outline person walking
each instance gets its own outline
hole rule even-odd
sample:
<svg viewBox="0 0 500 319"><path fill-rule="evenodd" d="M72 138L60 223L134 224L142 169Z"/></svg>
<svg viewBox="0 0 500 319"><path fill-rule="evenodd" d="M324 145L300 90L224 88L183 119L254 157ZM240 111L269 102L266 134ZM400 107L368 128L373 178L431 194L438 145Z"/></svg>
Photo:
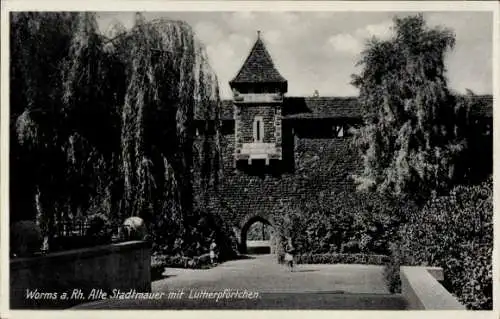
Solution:
<svg viewBox="0 0 500 319"><path fill-rule="evenodd" d="M288 266L290 271L293 272L294 262L294 257L295 249L293 246L291 238L289 238L285 249L285 262L286 262Z"/></svg>

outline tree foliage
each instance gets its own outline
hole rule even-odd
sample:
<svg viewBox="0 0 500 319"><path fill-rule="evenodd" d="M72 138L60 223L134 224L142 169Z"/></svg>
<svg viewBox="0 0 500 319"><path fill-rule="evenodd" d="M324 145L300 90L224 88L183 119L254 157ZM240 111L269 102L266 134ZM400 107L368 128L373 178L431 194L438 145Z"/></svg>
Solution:
<svg viewBox="0 0 500 319"><path fill-rule="evenodd" d="M455 46L455 36L451 30L438 27L428 28L422 15L394 19L394 36L388 40L371 39L362 54L359 64L362 68L362 73L353 76L353 83L360 91L359 100L363 110L364 125L355 132L355 143L360 148L364 163L364 169L355 179L360 189L375 189L381 192L405 196L427 196L433 191L447 190L463 173L456 166L467 147L467 131L469 108L469 103L459 103L447 87L445 58L447 53Z"/></svg>
<svg viewBox="0 0 500 319"><path fill-rule="evenodd" d="M345 192L336 194L318 194L307 201L293 201L284 203L277 211L274 217L274 221L279 234L292 239L298 253L305 254L309 253L316 254L343 253L389 254L389 243L395 240L397 232L401 224L405 222L405 218L414 207L410 202L404 202L375 193L359 193Z"/></svg>
<svg viewBox="0 0 500 319"><path fill-rule="evenodd" d="M446 288L456 295L469 309L491 309L493 292L492 287L493 219L493 182L491 178L479 185L454 187L446 196L433 196L425 205L422 210L415 210L409 217L409 222L400 229L400 235L399 250L401 261L410 265L425 265L442 267L444 271Z"/></svg>
<svg viewBox="0 0 500 319"><path fill-rule="evenodd" d="M11 14L10 53L11 58L10 69L10 137L10 184L11 221L32 220L46 208L51 212L44 215L49 220L60 213L59 207L70 193L67 187L65 167L66 155L62 149L63 142L66 138L63 129L65 127L63 114L61 66L68 55L70 46L76 27L76 15L72 13L44 13L24 12Z"/></svg>
<svg viewBox="0 0 500 319"><path fill-rule="evenodd" d="M16 13L11 16L11 89L11 123L11 220L36 219L45 226L44 233L54 234L49 228L56 222L101 213L119 222L130 216L140 216L149 224L154 225L153 232L188 238L192 228L202 216L192 207L197 198L195 181L201 180L200 192L216 186L221 165L218 139L220 103L216 76L210 66L202 44L196 39L190 26L183 22L166 20L146 22L142 15L137 15L135 26L128 31L118 24L108 31L109 39L99 32L95 13ZM195 142L195 114L207 115L205 125L213 127L215 134L205 137L199 150ZM165 237L152 235L154 239L166 241Z"/></svg>

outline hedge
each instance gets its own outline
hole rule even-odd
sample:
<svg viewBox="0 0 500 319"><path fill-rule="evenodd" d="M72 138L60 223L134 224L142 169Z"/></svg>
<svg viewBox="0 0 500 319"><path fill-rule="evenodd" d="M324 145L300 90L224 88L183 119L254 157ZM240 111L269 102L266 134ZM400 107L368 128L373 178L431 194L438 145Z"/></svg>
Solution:
<svg viewBox="0 0 500 319"><path fill-rule="evenodd" d="M389 243L394 241L401 223L401 216L405 216L410 207L407 203L402 203L395 200L373 193L343 192L342 193L320 194L313 198L300 202L285 203L275 214L276 224L279 232L286 237L290 237L298 254L353 254L376 255L389 255Z"/></svg>
<svg viewBox="0 0 500 319"><path fill-rule="evenodd" d="M296 256L296 260L297 264L361 264L380 265L384 265L389 261L390 257L386 255L378 255L356 254L301 254Z"/></svg>
<svg viewBox="0 0 500 319"><path fill-rule="evenodd" d="M198 269L204 269L212 267L212 266L209 254L202 254L204 255L193 257L189 257L177 255L178 256L156 255L151 256L151 274L152 280L160 279L165 268L175 268Z"/></svg>

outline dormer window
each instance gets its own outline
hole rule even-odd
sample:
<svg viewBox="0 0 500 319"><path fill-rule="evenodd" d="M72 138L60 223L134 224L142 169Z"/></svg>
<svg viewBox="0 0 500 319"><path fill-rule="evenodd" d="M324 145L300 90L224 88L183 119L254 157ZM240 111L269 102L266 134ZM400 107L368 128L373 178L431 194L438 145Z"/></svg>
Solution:
<svg viewBox="0 0 500 319"><path fill-rule="evenodd" d="M264 128L263 117L261 116L257 116L254 118L253 129L253 134L254 142L262 142L263 140L264 132Z"/></svg>

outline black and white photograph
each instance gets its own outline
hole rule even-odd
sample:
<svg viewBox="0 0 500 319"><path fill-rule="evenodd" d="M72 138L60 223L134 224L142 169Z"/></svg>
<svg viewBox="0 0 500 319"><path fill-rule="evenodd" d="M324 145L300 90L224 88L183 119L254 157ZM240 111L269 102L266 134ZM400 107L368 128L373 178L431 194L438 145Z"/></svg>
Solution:
<svg viewBox="0 0 500 319"><path fill-rule="evenodd" d="M8 95L8 105L2 104L2 124L9 128L2 131L2 161L8 160L8 172L1 171L8 204L2 230L9 270L4 268L10 310L91 311L106 310L493 310L494 298L493 201L493 110L495 89L495 48L498 38L498 7L479 10L361 10L273 10L225 9L222 3L219 10L121 10L117 5L106 11L54 11L18 10L8 12L8 23L2 22L2 30L8 37L8 84L3 83L2 94Z"/></svg>

